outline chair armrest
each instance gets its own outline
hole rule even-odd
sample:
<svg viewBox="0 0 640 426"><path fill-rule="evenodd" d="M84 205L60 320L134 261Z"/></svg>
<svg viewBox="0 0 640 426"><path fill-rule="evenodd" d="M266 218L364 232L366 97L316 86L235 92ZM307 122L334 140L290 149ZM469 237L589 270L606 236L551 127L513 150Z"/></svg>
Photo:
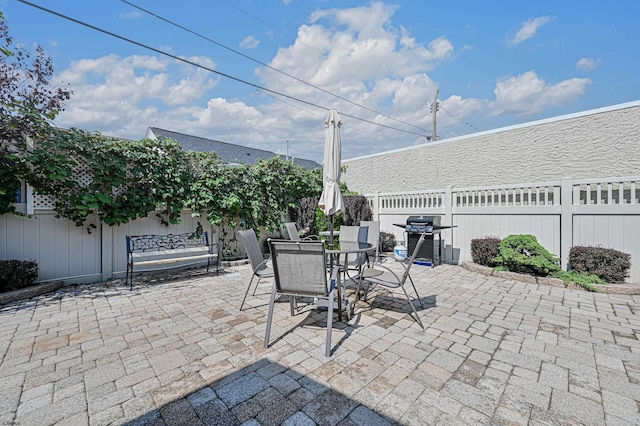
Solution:
<svg viewBox="0 0 640 426"><path fill-rule="evenodd" d="M377 270L381 269L391 274L399 281L400 281L400 277L391 269L384 265L380 264L375 264L373 267L364 269L362 273L363 279L371 281L375 281L376 277L376 275L372 275L368 276L367 271Z"/></svg>
<svg viewBox="0 0 640 426"><path fill-rule="evenodd" d="M331 291L335 289L339 275L340 271L340 268L341 267L337 266L333 268L330 278L330 286L329 291Z"/></svg>
<svg viewBox="0 0 640 426"><path fill-rule="evenodd" d="M261 267L262 266L266 266L267 262L271 259L269 258L270 257L266 258L259 264L253 269L253 274L255 274Z"/></svg>

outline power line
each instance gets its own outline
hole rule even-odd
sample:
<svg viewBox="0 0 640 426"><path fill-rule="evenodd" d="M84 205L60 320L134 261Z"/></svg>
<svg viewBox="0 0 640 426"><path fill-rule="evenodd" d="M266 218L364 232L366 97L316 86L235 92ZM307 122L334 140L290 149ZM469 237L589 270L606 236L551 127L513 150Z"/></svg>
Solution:
<svg viewBox="0 0 640 426"><path fill-rule="evenodd" d="M152 47L109 31L79 20L25 0L19 0L20 2L67 20L121 40L179 61L227 78L273 94L311 106L325 110L330 108L321 106L305 100L270 89L213 69L184 58ZM371 124L390 129L410 134L426 137L426 135L397 128L368 120L341 112L341 115Z"/></svg>
<svg viewBox="0 0 640 426"><path fill-rule="evenodd" d="M465 121L454 115L447 110L442 106L440 102L438 102L438 108L441 109L449 115L460 122L461 123L465 124L471 127L477 131L479 131L479 129L474 125L470 123Z"/></svg>
<svg viewBox="0 0 640 426"><path fill-rule="evenodd" d="M356 106L397 122L417 129L423 131L427 130L382 113L329 91L286 72L278 69L268 64L247 55L188 28L141 7L127 0L120 0L123 2L139 10L167 23L214 44L261 65L313 88ZM231 5L235 8L241 10L236 5ZM249 16L254 16L249 14Z"/></svg>
<svg viewBox="0 0 640 426"><path fill-rule="evenodd" d="M292 6L300 11L305 17L309 15L310 13L306 10L305 10L296 4L292 1L290 1L289 0L288 5Z"/></svg>

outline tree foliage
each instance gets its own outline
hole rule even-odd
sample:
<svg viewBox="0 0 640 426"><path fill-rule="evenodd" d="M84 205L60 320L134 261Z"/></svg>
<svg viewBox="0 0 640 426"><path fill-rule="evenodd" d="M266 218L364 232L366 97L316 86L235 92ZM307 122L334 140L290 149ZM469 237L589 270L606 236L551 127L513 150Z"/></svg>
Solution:
<svg viewBox="0 0 640 426"><path fill-rule="evenodd" d="M15 195L20 186L20 175L24 162L23 155L27 149L27 140L41 138L49 131L50 123L62 109L64 102L70 98L71 91L61 88L52 87L51 81L54 71L51 60L40 46L36 46L35 58L24 48L14 44L14 39L10 36L8 26L2 12L0 10L0 214L16 211L11 204L15 201Z"/></svg>

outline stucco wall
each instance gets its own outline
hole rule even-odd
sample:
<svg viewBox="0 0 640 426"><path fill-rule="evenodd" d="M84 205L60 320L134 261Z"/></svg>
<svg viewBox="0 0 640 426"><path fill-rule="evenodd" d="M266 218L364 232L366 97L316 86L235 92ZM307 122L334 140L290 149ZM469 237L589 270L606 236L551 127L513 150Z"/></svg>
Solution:
<svg viewBox="0 0 640 426"><path fill-rule="evenodd" d="M384 153L344 160L343 164L347 166L342 178L350 190L364 193L443 188L448 186L463 187L557 180L567 176L577 179L585 178L613 177L639 175L640 171L640 101L495 130Z"/></svg>

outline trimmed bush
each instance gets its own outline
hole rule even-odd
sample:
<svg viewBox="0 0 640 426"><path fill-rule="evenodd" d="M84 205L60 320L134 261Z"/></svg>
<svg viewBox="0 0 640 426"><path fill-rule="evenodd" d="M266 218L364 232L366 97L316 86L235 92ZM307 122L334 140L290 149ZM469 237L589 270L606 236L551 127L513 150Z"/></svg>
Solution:
<svg viewBox="0 0 640 426"><path fill-rule="evenodd" d="M0 292L5 292L19 289L33 285L33 284L38 277L38 264L33 261L9 260L0 260Z"/></svg>
<svg viewBox="0 0 640 426"><path fill-rule="evenodd" d="M394 248L396 244L396 239L394 234L392 233L381 231L380 234L380 252L393 252Z"/></svg>
<svg viewBox="0 0 640 426"><path fill-rule="evenodd" d="M584 246L575 246L570 249L569 260L571 267L576 271L596 275L607 282L622 282L627 277L631 265L630 260L630 254L613 249L600 247Z"/></svg>
<svg viewBox="0 0 640 426"><path fill-rule="evenodd" d="M529 273L540 276L546 276L554 272L561 270L559 259L555 257L539 244L535 236L523 234L511 235L502 240L499 245L500 255L493 260L504 269L508 271L516 272Z"/></svg>
<svg viewBox="0 0 640 426"><path fill-rule="evenodd" d="M493 260L500 255L499 246L501 239L497 237L484 237L486 238L472 239L471 242L471 254L473 262L477 264L492 267L498 264Z"/></svg>
<svg viewBox="0 0 640 426"><path fill-rule="evenodd" d="M359 225L361 221L367 221L372 219L372 212L368 201L366 197L362 195L343 195L344 207L344 214L343 225L354 226Z"/></svg>

